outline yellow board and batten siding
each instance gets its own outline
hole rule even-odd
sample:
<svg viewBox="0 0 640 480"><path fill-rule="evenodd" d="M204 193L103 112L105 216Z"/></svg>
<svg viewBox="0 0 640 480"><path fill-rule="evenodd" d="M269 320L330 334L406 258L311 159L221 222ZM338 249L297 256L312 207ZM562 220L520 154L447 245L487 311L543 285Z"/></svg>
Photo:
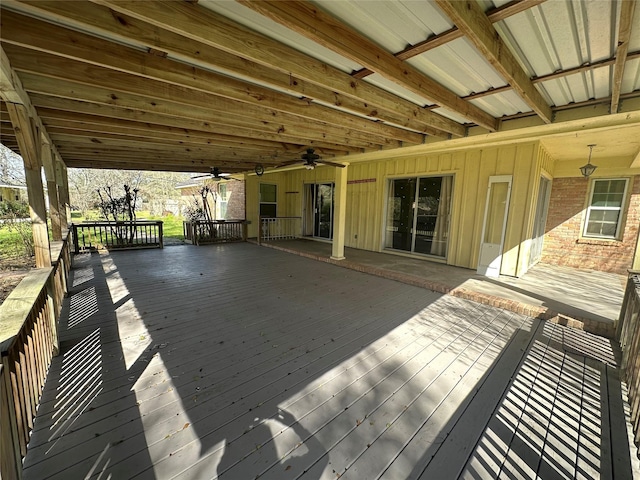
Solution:
<svg viewBox="0 0 640 480"><path fill-rule="evenodd" d="M542 170L553 174L553 161L540 148L537 141L512 145L429 154L367 162L353 163L348 167L347 208L345 231L345 246L381 252L385 223L387 184L389 179L398 178L454 175L447 264L473 269L477 268L489 176L512 175L513 179L501 274L519 276L526 270L528 264L529 244L533 228L536 202L540 177ZM310 171L303 169L266 174L261 177L249 177L247 187L247 215L252 222L249 228L249 236L257 236L257 228L259 183L270 183L278 185L278 216L301 216L305 183L334 182L335 168L322 166Z"/></svg>

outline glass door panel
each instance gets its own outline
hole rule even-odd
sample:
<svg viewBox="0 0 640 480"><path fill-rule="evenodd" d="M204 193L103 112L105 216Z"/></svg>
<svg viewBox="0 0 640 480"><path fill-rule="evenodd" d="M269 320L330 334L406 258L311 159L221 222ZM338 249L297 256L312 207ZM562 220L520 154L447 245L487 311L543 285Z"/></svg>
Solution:
<svg viewBox="0 0 640 480"><path fill-rule="evenodd" d="M388 202L386 247L400 250L411 251L413 242L412 236L414 219L414 209L416 190L416 179L397 179L390 182L389 198Z"/></svg>
<svg viewBox="0 0 640 480"><path fill-rule="evenodd" d="M419 180L416 221L414 251L418 253L431 254L436 226L440 200L440 190L442 177L420 178Z"/></svg>
<svg viewBox="0 0 640 480"><path fill-rule="evenodd" d="M447 248L453 176L444 176L390 180L387 201L387 218L384 245L389 248L442 257L446 257Z"/></svg>
<svg viewBox="0 0 640 480"><path fill-rule="evenodd" d="M322 238L332 239L332 234L333 201L333 184L317 184L316 195L315 236Z"/></svg>

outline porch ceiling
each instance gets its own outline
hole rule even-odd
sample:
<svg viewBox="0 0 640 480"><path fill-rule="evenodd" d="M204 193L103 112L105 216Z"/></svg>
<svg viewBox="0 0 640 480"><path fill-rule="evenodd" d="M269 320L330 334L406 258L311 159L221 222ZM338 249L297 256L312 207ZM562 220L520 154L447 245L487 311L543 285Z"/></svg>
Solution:
<svg viewBox="0 0 640 480"><path fill-rule="evenodd" d="M110 0L78 1L2 1L0 37L3 55L0 95L0 133L3 145L19 150L4 101L16 102L8 92L23 87L55 147L68 167L208 171L213 165L229 172L251 171L257 162L269 167L297 157L310 145L325 157L340 160L342 156L454 139L476 133L499 131L638 110L640 87L640 13L635 0L606 2L525 0L431 1L237 1L204 0L179 2ZM599 143L606 155L637 157L639 133L612 129L598 139L575 136L545 140L545 146L556 159L584 157L588 143Z"/></svg>

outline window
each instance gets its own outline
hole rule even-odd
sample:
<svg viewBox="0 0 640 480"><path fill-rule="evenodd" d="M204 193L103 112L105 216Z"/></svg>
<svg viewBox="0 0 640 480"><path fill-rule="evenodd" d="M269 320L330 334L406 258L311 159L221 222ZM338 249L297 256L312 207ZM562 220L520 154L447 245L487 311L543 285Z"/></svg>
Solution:
<svg viewBox="0 0 640 480"><path fill-rule="evenodd" d="M218 202L217 206L218 210L217 214L217 218L222 219L226 219L226 215L228 203L228 197L227 184L220 182L218 185Z"/></svg>
<svg viewBox="0 0 640 480"><path fill-rule="evenodd" d="M277 186L273 184L260 184L260 203L259 212L260 216L271 217L275 218L277 215Z"/></svg>
<svg viewBox="0 0 640 480"><path fill-rule="evenodd" d="M627 179L598 179L593 181L592 185L592 189L589 201L583 236L588 237L610 238L613 239L618 238L622 221L622 214L627 186Z"/></svg>
<svg viewBox="0 0 640 480"><path fill-rule="evenodd" d="M446 258L448 243L449 224L453 183L453 176L395 179L389 181L387 208L385 247L394 249Z"/></svg>

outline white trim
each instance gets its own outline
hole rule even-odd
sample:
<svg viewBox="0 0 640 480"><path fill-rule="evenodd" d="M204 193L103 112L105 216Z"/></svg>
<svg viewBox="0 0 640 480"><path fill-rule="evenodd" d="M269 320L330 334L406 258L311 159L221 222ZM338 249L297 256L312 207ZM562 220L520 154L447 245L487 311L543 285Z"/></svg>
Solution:
<svg viewBox="0 0 640 480"><path fill-rule="evenodd" d="M581 232L581 237L591 239L614 240L620 240L621 229L623 222L623 215L626 209L627 197L629 186L629 178L625 177L617 177L613 178L595 178L591 179L584 219ZM624 181L625 183L623 194L620 207L598 207L592 208L593 196L595 192L595 184L600 181ZM614 236L588 234L587 231L590 215L592 210L603 211L619 211L618 221L616 227L616 231Z"/></svg>
<svg viewBox="0 0 640 480"><path fill-rule="evenodd" d="M510 200L513 176L511 175L501 175L499 176L490 176L487 189L483 225L480 242L480 250L478 260L477 272L482 275L494 277L498 277L502 266L502 258L506 233L506 227L510 209ZM502 230L499 248L499 255L492 261L490 265L481 265L484 242L491 189L494 183L508 183L508 188L505 205L505 213L502 226Z"/></svg>

